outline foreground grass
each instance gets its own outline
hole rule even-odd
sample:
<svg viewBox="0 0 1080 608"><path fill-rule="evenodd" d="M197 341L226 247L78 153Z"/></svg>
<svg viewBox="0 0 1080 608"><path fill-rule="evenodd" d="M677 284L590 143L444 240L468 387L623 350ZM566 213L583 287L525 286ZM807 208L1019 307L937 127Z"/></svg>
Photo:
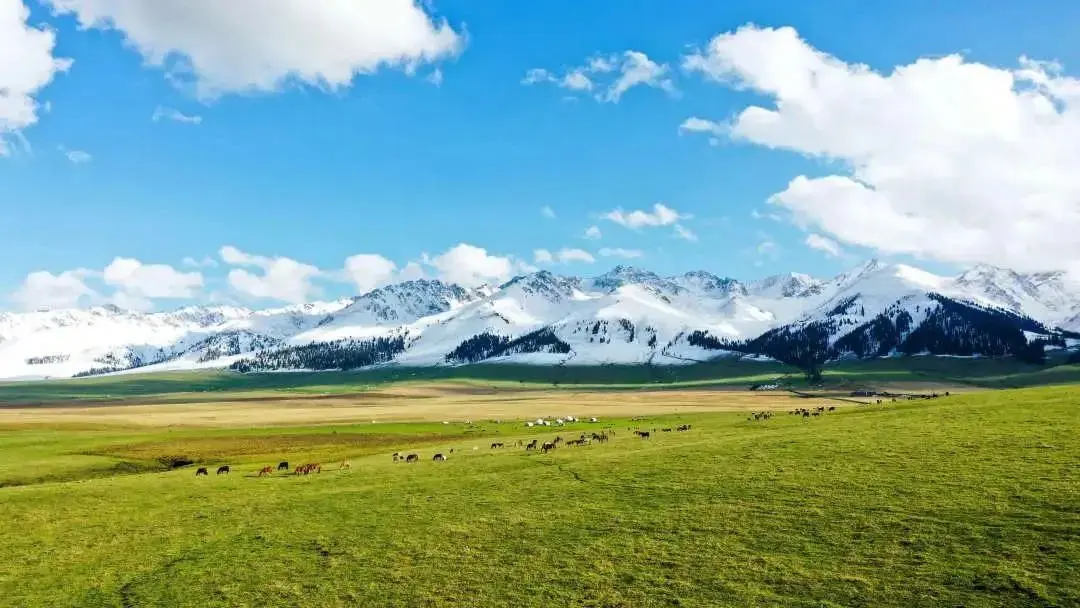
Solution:
<svg viewBox="0 0 1080 608"><path fill-rule="evenodd" d="M682 416L695 427L690 433L659 433L647 442L628 437L626 425L665 426L677 418L612 422L620 433L613 443L538 455L487 449L488 438L526 432L518 425L368 425L380 429L256 429L241 431L25 430L0 433L3 460L67 474L69 481L0 488L0 511L9 525L0 528L0 604L15 606L1014 606L1080 606L1080 418L1075 387L973 394L913 404L845 408L816 420L782 415L763 423L735 413ZM198 448L201 460L234 464L234 475L196 479L190 470L82 477L60 461L76 456L136 464ZM258 465L351 455L353 468L306 477L245 478ZM399 446L417 449L425 458L419 465L393 464L387 453ZM447 463L430 463L431 453L457 448ZM0 470L0 480L21 474L11 467Z"/></svg>

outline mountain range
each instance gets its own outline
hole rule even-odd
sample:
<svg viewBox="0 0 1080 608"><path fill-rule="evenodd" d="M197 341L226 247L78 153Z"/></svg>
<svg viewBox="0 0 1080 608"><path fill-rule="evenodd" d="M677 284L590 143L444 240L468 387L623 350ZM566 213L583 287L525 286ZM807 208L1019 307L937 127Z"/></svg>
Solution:
<svg viewBox="0 0 1080 608"><path fill-rule="evenodd" d="M225 367L244 372L296 369L348 369L391 364L424 366L503 362L555 365L638 364L675 365L729 356L779 360L806 367L830 359L926 354L962 356L1012 356L1039 361L1046 349L1076 348L1080 339L1080 287L1062 273L1027 274L981 265L954 277L939 276L911 266L872 261L827 280L791 272L748 282L700 271L665 277L639 268L621 266L595 277L561 276L545 271L519 276L501 285L470 288L425 278L388 285L353 298L263 310L231 306L191 306L168 312L137 313L112 306L0 314L0 379L34 379L143 371Z"/></svg>

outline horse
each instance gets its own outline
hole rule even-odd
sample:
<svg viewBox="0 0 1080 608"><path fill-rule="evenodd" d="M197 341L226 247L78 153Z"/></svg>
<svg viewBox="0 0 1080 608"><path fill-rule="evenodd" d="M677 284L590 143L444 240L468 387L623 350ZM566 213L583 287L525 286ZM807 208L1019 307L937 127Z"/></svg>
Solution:
<svg viewBox="0 0 1080 608"><path fill-rule="evenodd" d="M351 463L347 460L343 460L339 468L342 469L351 469Z"/></svg>
<svg viewBox="0 0 1080 608"><path fill-rule="evenodd" d="M406 462L418 462L419 458L418 454L412 453L413 454L409 454L406 458Z"/></svg>
<svg viewBox="0 0 1080 608"><path fill-rule="evenodd" d="M223 474L227 474L231 471L229 465L222 465L217 469L217 473L218 475Z"/></svg>
<svg viewBox="0 0 1080 608"><path fill-rule="evenodd" d="M208 475L208 471L206 467L199 467L195 473L196 476L204 475L204 476Z"/></svg>
<svg viewBox="0 0 1080 608"><path fill-rule="evenodd" d="M534 439L528 443L525 447L527 451L536 449L537 448L538 440Z"/></svg>
<svg viewBox="0 0 1080 608"><path fill-rule="evenodd" d="M396 462L400 459L399 453L395 452L393 455L393 461Z"/></svg>
<svg viewBox="0 0 1080 608"><path fill-rule="evenodd" d="M555 449L556 445L552 442L553 443L544 443L541 448L541 453L546 453L550 451Z"/></svg>
<svg viewBox="0 0 1080 608"><path fill-rule="evenodd" d="M643 439L649 439L650 437L650 432L646 431L642 431L644 432L640 432L639 436Z"/></svg>
<svg viewBox="0 0 1080 608"><path fill-rule="evenodd" d="M445 461L446 459L444 455L440 453L436 453L433 457L433 461Z"/></svg>
<svg viewBox="0 0 1080 608"><path fill-rule="evenodd" d="M289 463L286 461L281 461L277 466L277 470L280 471L285 470L286 472L289 468Z"/></svg>
<svg viewBox="0 0 1080 608"><path fill-rule="evenodd" d="M266 467L261 468L258 474L259 477L266 475L272 475L273 471L273 467L269 466L264 466Z"/></svg>

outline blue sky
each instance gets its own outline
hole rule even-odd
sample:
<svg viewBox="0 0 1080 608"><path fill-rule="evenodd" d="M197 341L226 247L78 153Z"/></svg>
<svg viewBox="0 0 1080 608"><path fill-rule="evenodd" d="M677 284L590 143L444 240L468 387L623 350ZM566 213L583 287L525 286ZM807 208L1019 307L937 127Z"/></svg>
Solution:
<svg viewBox="0 0 1080 608"><path fill-rule="evenodd" d="M951 129L957 120L918 111L899 135L889 119L908 108L962 107L972 99L896 92L899 111L888 113L887 100L856 106L852 128L865 135L881 128L880 142L854 145L829 119L852 112L835 99L864 93L853 76L819 82L814 98L796 90L793 103L828 110L804 124L794 117L773 129L737 128L737 115L750 105L773 107L780 90L752 85L762 53L733 44L718 54L708 52L710 39L752 23L764 28L793 27L805 47L885 74L920 59L962 53L967 62L1016 76L1020 56L1061 62L1040 72L1064 86L1080 61L1074 41L1080 9L1059 2L993 3L736 2L666 1L502 3L435 0L431 10L408 6L459 35L454 48L405 69L395 64L321 88L288 76L281 83L243 88L243 75L222 80L240 53L259 62L259 36L273 36L275 29L215 16L214 2L194 2L191 24L167 15L131 17L109 0L0 0L0 5L29 7L28 27L55 31L53 57L72 59L72 64L26 94L37 107L34 120L6 129L7 153L0 158L0 310L109 302L159 309L201 301L256 303L335 297L412 274L483 279L543 266L562 273L599 274L637 251L630 263L668 274L700 268L745 279L785 270L830 275L871 256L907 261L944 273L977 261L1039 270L1039 259L1020 245L1003 254L990 244L1041 232L1008 233L1005 227L1035 216L1059 226L1076 218L1070 188L1028 183L1018 197L1050 197L1062 207L1050 214L1042 201L1016 219L1009 200L981 202L1008 187L972 193L971 178L996 172L992 161L936 179L875 181L886 168L918 178L911 141L884 144L907 133ZM841 203L826 190L769 205L795 176L851 175L855 165L875 177L854 176L874 194L887 197L887 213L861 194ZM616 100L598 101L622 72L628 50L641 53L663 72L653 82L631 87ZM613 72L590 71L591 92L559 87L559 79L596 57L615 61ZM276 58L280 70L360 60L327 45L307 57ZM959 129L948 140L919 143L946 156L946 167L983 134ZM988 217L951 249L925 233L926 224L967 227L967 217ZM1047 86L1045 95L1063 106L1049 134L1064 141L1072 134L1067 95ZM395 265L383 269L346 271L345 259L357 254L379 255ZM843 209L863 205L876 220L842 226ZM1065 175L1076 159L1072 148L1049 159ZM925 223L904 227L895 238L882 234L925 211ZM191 59L205 48L216 49L217 67ZM522 83L530 70L544 69L553 82ZM316 18L295 35L325 37ZM716 126L681 131L692 116ZM970 200L951 216L939 214L956 199ZM167 50L166 66L156 66L150 48ZM675 212L677 220L657 219L657 203ZM685 58L697 54L708 67L688 69ZM1012 144L1003 154L1024 155L1030 144ZM786 38L761 37L772 54ZM215 36L247 40L251 45L214 43ZM395 52L407 55L410 36L403 33ZM778 66L812 55L784 56L777 51ZM225 245L247 256L222 260ZM138 262L131 264L105 272L118 257ZM988 113L975 130L1001 123ZM584 237L591 225L600 229L599 240ZM915 186L934 181L933 197ZM697 236L679 239L676 225ZM300 265L273 266L282 257ZM374 9L356 18L380 18ZM267 10L293 3L274 0ZM79 28L77 17L97 26Z"/></svg>

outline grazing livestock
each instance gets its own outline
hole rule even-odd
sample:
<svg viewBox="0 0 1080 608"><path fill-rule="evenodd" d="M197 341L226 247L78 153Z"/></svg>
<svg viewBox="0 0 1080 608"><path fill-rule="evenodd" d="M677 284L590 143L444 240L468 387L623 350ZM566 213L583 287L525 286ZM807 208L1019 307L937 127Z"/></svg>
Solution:
<svg viewBox="0 0 1080 608"><path fill-rule="evenodd" d="M339 468L342 469L351 469L351 463L347 460L343 460Z"/></svg>
<svg viewBox="0 0 1080 608"><path fill-rule="evenodd" d="M692 428L690 424L685 424L677 427L676 431L688 431Z"/></svg>
<svg viewBox="0 0 1080 608"><path fill-rule="evenodd" d="M199 467L194 475L198 476L202 475L206 476L208 475L208 471L206 467Z"/></svg>
<svg viewBox="0 0 1080 608"><path fill-rule="evenodd" d="M407 463L412 462L418 462L419 458L418 454L414 453L410 454L406 456L406 461Z"/></svg>
<svg viewBox="0 0 1080 608"><path fill-rule="evenodd" d="M219 475L223 474L227 474L231 471L229 465L221 465L217 470L217 474Z"/></svg>
<svg viewBox="0 0 1080 608"><path fill-rule="evenodd" d="M528 443L525 447L527 451L529 450L533 450L537 448L538 440L534 439Z"/></svg>
<svg viewBox="0 0 1080 608"><path fill-rule="evenodd" d="M258 474L259 477L266 475L268 476L273 474L273 467L269 466L264 466L266 467L261 468Z"/></svg>
<svg viewBox="0 0 1080 608"><path fill-rule="evenodd" d="M444 455L440 453L436 453L433 457L433 461L445 461L446 459Z"/></svg>
<svg viewBox="0 0 1080 608"><path fill-rule="evenodd" d="M834 406L829 406L827 410L831 412L836 410L836 407Z"/></svg>
<svg viewBox="0 0 1080 608"><path fill-rule="evenodd" d="M284 470L287 471L290 467L289 468L289 463L286 461L281 461L277 466L277 470L280 471Z"/></svg>
<svg viewBox="0 0 1080 608"><path fill-rule="evenodd" d="M553 441L552 443L544 443L541 448L541 453L547 454L546 453L555 449L556 445Z"/></svg>
<svg viewBox="0 0 1080 608"><path fill-rule="evenodd" d="M649 431L643 431L645 432L640 432L639 435L642 439L649 439L651 435Z"/></svg>
<svg viewBox="0 0 1080 608"><path fill-rule="evenodd" d="M500 442L496 442L491 444L491 449L495 449L504 447L504 444Z"/></svg>
<svg viewBox="0 0 1080 608"><path fill-rule="evenodd" d="M671 428L661 428L662 432L672 432L673 429Z"/></svg>

